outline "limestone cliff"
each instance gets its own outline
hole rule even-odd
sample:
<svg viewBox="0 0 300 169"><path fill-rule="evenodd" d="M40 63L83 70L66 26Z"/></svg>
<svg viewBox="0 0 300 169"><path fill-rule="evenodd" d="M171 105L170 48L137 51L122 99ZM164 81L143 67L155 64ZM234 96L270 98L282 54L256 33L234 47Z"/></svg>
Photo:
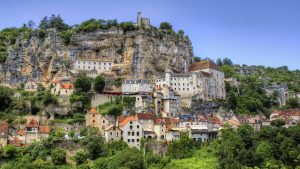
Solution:
<svg viewBox="0 0 300 169"><path fill-rule="evenodd" d="M0 66L1 72L1 83L18 84L23 83L30 78L34 79L41 82L48 82L57 76L61 76L69 73L68 69L72 67L72 63L79 57L105 57L114 60L113 73L116 75L125 77L148 78L161 75L164 72L169 69L175 72L184 72L186 67L192 62L193 56L191 43L188 39L175 35L149 29L142 29L125 32L122 28L113 28L106 30L99 30L87 33L79 33L72 35L69 45L64 44L62 39L57 31L53 29L42 32L36 30L32 32L29 38L24 38L22 35L16 39L16 43L8 48L8 56L6 62Z"/></svg>

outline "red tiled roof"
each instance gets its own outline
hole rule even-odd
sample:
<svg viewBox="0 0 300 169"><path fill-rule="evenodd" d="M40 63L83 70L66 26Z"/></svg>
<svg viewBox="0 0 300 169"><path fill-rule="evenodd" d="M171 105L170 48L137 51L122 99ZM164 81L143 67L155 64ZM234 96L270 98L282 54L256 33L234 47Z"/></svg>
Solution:
<svg viewBox="0 0 300 169"><path fill-rule="evenodd" d="M143 119L150 120L154 119L154 115L150 113L138 113L137 116L138 119Z"/></svg>
<svg viewBox="0 0 300 169"><path fill-rule="evenodd" d="M231 120L226 121L234 125L239 126L240 126L240 123L237 121L231 119Z"/></svg>
<svg viewBox="0 0 300 169"><path fill-rule="evenodd" d="M36 120L35 119L31 119L30 122L25 126L28 127L38 127L38 124Z"/></svg>
<svg viewBox="0 0 300 169"><path fill-rule="evenodd" d="M0 122L0 138L7 138L8 134L8 130L9 126L8 128L8 123L4 122Z"/></svg>
<svg viewBox="0 0 300 169"><path fill-rule="evenodd" d="M167 125L172 124L171 118L166 117L164 118L155 118L154 121L155 124L166 124Z"/></svg>
<svg viewBox="0 0 300 169"><path fill-rule="evenodd" d="M210 68L212 69L219 70L218 66L213 62L209 60L207 60L203 61L194 63L189 66L189 71L198 71L204 69Z"/></svg>
<svg viewBox="0 0 300 169"><path fill-rule="evenodd" d="M23 129L19 129L21 130L17 130L16 134L19 135L25 135L25 130Z"/></svg>
<svg viewBox="0 0 300 169"><path fill-rule="evenodd" d="M119 123L120 128L121 127L127 124L127 123L131 121L135 121L138 119L134 116L129 116L124 119L123 120L123 121Z"/></svg>
<svg viewBox="0 0 300 169"><path fill-rule="evenodd" d="M278 115L278 117L287 116L300 116L300 110L298 109L288 109L286 110L276 110L272 112L271 116L275 118L276 118L276 115Z"/></svg>
<svg viewBox="0 0 300 169"><path fill-rule="evenodd" d="M73 88L73 84L62 84L62 88L65 89L72 89Z"/></svg>
<svg viewBox="0 0 300 169"><path fill-rule="evenodd" d="M8 144L14 145L18 147L21 146L21 140L17 139L13 139L15 140L8 140Z"/></svg>
<svg viewBox="0 0 300 169"><path fill-rule="evenodd" d="M45 134L49 134L51 131L51 127L49 126L39 126L39 132Z"/></svg>
<svg viewBox="0 0 300 169"><path fill-rule="evenodd" d="M96 108L91 108L89 112L88 110L88 114L99 114L99 112L97 112Z"/></svg>
<svg viewBox="0 0 300 169"><path fill-rule="evenodd" d="M56 79L51 82L53 83L60 83L60 80L58 79Z"/></svg>

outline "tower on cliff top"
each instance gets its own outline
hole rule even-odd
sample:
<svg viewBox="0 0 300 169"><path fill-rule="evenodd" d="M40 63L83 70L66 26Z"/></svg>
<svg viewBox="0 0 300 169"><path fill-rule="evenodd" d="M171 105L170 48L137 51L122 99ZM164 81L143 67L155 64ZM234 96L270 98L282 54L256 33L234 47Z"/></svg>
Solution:
<svg viewBox="0 0 300 169"><path fill-rule="evenodd" d="M139 27L150 28L150 19L148 18L142 18L141 13L142 12L138 12L137 15L137 26Z"/></svg>

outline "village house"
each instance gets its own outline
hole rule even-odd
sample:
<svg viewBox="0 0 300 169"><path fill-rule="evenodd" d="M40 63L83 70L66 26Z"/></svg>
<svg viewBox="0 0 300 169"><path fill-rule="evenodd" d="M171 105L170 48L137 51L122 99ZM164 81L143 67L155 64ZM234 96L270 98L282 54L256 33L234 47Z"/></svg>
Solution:
<svg viewBox="0 0 300 169"><path fill-rule="evenodd" d="M278 96L277 94L277 99L280 106L285 106L289 97L288 87L286 83L277 84L276 82L275 82L270 85L265 85L264 88L266 92L269 96L271 96L275 93L273 92L277 92Z"/></svg>
<svg viewBox="0 0 300 169"><path fill-rule="evenodd" d="M51 131L51 127L49 126L43 125L45 126L39 125L39 123L35 118L28 120L25 126L25 129L19 129L16 133L16 139L21 141L21 144L30 144L36 141L40 141L41 139L49 137Z"/></svg>
<svg viewBox="0 0 300 169"><path fill-rule="evenodd" d="M210 100L214 98L225 98L226 96L225 86L224 79L224 73L220 71L216 64L211 61L204 61L200 62L194 63L189 66L189 72L179 74L173 73L169 71L166 72L164 77L156 79L156 87L165 85L170 87L181 96L181 99L183 103L183 106L190 107L193 99L200 100L200 99L205 100Z"/></svg>
<svg viewBox="0 0 300 169"><path fill-rule="evenodd" d="M118 127L114 125L112 125L107 128L105 130L104 134L105 140L107 143L115 141L118 141L122 139L122 130Z"/></svg>
<svg viewBox="0 0 300 169"><path fill-rule="evenodd" d="M9 127L8 123L6 122L0 122L0 148L2 148L7 145L8 141Z"/></svg>
<svg viewBox="0 0 300 169"><path fill-rule="evenodd" d="M209 128L207 126L203 125L189 125L188 127L189 137L195 141L207 142L209 140L216 139L218 134L218 131L209 130Z"/></svg>
<svg viewBox="0 0 300 169"><path fill-rule="evenodd" d="M162 117L177 117L177 116L181 110L181 106L180 101L181 103L180 96L170 87L168 87L164 85L165 86L160 87L160 86L157 87L157 91L163 95L156 95L161 97L160 101L161 100L160 104L162 104L162 106L160 106L162 110L163 111L160 111L162 115Z"/></svg>
<svg viewBox="0 0 300 169"><path fill-rule="evenodd" d="M167 128L166 135L166 140L168 141L172 141L179 140L182 132L185 132L186 128L177 128L173 127L175 128Z"/></svg>
<svg viewBox="0 0 300 169"><path fill-rule="evenodd" d="M144 131L153 131L154 125L154 115L150 113L140 113L136 114L136 116L139 122L142 126Z"/></svg>
<svg viewBox="0 0 300 169"><path fill-rule="evenodd" d="M24 90L27 91L37 91L38 89L38 83L34 80L32 79L28 79L26 83L24 85Z"/></svg>
<svg viewBox="0 0 300 169"><path fill-rule="evenodd" d="M270 117L270 121L277 120L275 119L280 119L284 120L286 124L285 123L285 127L295 126L296 125L300 123L300 110L298 109L288 109L286 110L276 110L271 113Z"/></svg>
<svg viewBox="0 0 300 169"><path fill-rule="evenodd" d="M113 61L107 59L89 58L78 58L74 63L73 67L78 73L82 73L81 72L88 74L86 75L90 77L95 77L98 75L99 75L104 72L108 72L111 71L113 65Z"/></svg>
<svg viewBox="0 0 300 169"><path fill-rule="evenodd" d="M107 115L108 116L105 116L101 114L94 108L91 109L91 110L87 112L85 117L86 121L86 126L90 126L96 128L98 128L101 135L104 135L105 129L109 127L110 125L114 124L113 121L113 119Z"/></svg>
<svg viewBox="0 0 300 169"><path fill-rule="evenodd" d="M142 137L143 139L143 129L142 124L140 124L136 116L129 116L127 117L122 117L118 119L119 126L122 131L122 135L123 141L127 143L129 147L135 147L139 149L140 149L140 142Z"/></svg>
<svg viewBox="0 0 300 169"><path fill-rule="evenodd" d="M122 93L125 94L130 94L147 93L152 93L153 89L151 80L139 79L127 79L122 82Z"/></svg>
<svg viewBox="0 0 300 169"><path fill-rule="evenodd" d="M57 80L51 83L51 94L57 95L60 96L69 96L73 93L74 89L73 84L67 83L63 83Z"/></svg>

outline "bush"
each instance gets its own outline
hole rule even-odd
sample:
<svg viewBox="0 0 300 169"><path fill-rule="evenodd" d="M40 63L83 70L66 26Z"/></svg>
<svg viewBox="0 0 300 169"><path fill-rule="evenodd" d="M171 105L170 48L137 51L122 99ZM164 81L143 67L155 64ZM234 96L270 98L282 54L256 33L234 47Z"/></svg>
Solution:
<svg viewBox="0 0 300 169"><path fill-rule="evenodd" d="M173 28L172 30L172 25L170 23L166 22L162 22L161 24L160 22L160 29L165 30L171 30L172 32Z"/></svg>
<svg viewBox="0 0 300 169"><path fill-rule="evenodd" d="M57 148L53 150L51 156L51 157L53 164L58 165L66 164L66 153L64 149L60 148Z"/></svg>
<svg viewBox="0 0 300 169"><path fill-rule="evenodd" d="M80 151L76 153L74 157L74 161L75 160L77 165L79 165L85 163L87 161L88 155L85 151Z"/></svg>
<svg viewBox="0 0 300 169"><path fill-rule="evenodd" d="M105 81L104 77L100 76L97 76L95 79L94 90L98 93L102 93L104 89L105 85Z"/></svg>

